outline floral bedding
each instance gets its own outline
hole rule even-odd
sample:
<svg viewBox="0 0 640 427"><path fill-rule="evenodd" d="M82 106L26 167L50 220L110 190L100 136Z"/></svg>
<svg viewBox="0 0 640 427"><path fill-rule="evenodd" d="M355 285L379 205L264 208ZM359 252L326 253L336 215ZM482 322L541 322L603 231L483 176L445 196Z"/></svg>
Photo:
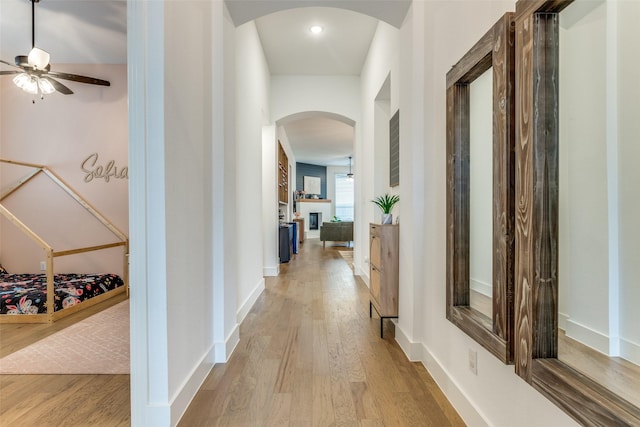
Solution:
<svg viewBox="0 0 640 427"><path fill-rule="evenodd" d="M46 291L47 283L45 274L0 274L0 314L39 314L46 313ZM55 298L55 311L61 310L124 285L123 281L118 275L110 274L59 274L54 276Z"/></svg>

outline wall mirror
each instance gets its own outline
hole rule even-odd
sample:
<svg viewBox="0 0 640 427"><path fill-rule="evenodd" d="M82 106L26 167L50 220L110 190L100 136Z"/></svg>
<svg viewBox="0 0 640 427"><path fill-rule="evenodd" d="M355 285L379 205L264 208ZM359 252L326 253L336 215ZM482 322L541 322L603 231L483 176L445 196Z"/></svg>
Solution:
<svg viewBox="0 0 640 427"><path fill-rule="evenodd" d="M637 308L640 296L637 278L640 273L640 229L637 225L640 209L640 173L633 160L640 158L638 112L640 108L639 91L633 92L640 69L636 51L640 33L636 23L640 17L640 6L636 2L598 1L520 1L516 5L516 72L519 77L517 84L516 179L516 311L515 316L516 372L583 425L640 425L640 319Z"/></svg>
<svg viewBox="0 0 640 427"><path fill-rule="evenodd" d="M513 361L513 288L514 190L514 31L513 14L507 13L479 40L447 74L447 318L506 364Z"/></svg>

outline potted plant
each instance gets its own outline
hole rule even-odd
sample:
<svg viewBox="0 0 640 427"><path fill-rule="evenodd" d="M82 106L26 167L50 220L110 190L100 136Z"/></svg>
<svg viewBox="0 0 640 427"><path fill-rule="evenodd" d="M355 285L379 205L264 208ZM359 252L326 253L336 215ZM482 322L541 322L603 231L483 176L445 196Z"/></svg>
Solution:
<svg viewBox="0 0 640 427"><path fill-rule="evenodd" d="M388 193L382 196L379 196L371 201L378 206L381 210L383 215L382 218L382 224L392 224L392 216L391 211L395 204L399 202L399 195L389 195Z"/></svg>

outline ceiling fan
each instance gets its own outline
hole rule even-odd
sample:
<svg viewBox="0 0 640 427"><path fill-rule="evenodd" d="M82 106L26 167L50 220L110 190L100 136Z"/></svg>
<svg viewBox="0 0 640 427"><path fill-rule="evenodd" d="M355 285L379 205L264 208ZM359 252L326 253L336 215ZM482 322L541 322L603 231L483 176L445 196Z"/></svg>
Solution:
<svg viewBox="0 0 640 427"><path fill-rule="evenodd" d="M65 95L73 94L72 90L53 78L63 79L76 82L105 86L110 86L110 82L105 80L84 76L53 71L49 62L50 56L46 51L35 47L35 4L41 0L29 0L32 4L32 18L31 22L32 38L32 48L28 55L19 55L15 57L15 64L0 59L0 63L19 69L20 70L0 71L0 75L17 75L12 79L15 84L26 92L36 95L40 94L41 99L46 95L57 91Z"/></svg>

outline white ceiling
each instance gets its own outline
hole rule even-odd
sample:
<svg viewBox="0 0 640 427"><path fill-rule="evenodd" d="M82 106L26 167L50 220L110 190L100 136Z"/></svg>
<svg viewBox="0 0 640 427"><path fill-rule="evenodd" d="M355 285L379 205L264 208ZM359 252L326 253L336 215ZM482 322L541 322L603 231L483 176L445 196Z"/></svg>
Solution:
<svg viewBox="0 0 640 427"><path fill-rule="evenodd" d="M341 9L321 7L309 7L282 11L259 18L255 21L271 74L278 75L360 75L362 68L378 23L378 20L362 14ZM325 29L321 34L312 34L310 28L314 25L319 25Z"/></svg>
<svg viewBox="0 0 640 427"><path fill-rule="evenodd" d="M41 0L36 6L35 23L35 39L36 45L50 53L53 66L57 63L122 64L126 63L126 1L84 0ZM26 55L31 48L31 0L0 0L0 58L11 63L16 55Z"/></svg>
<svg viewBox="0 0 640 427"><path fill-rule="evenodd" d="M411 0L342 1L330 0L260 0L226 0L231 16L236 26L263 13L298 5L344 6L346 10L333 7L305 7L277 12L258 18L256 24L271 73L285 75L359 75L380 18L397 27L401 25ZM36 45L50 53L54 70L56 63L126 63L126 0L41 0L36 6ZM354 128L326 114L306 114L295 120L289 120L283 125L298 161L322 165L348 165L348 156L353 155ZM31 0L0 0L0 58L10 63L16 55L26 55L31 47ZM321 25L325 30L322 34L313 37L308 28L314 24ZM352 11L363 11L374 17ZM4 71L9 66L0 65Z"/></svg>
<svg viewBox="0 0 640 427"><path fill-rule="evenodd" d="M348 166L348 157L353 155L354 130L353 123L347 123L328 114L317 112L299 114L289 118L285 123L281 123L284 127L295 154L297 162L329 166Z"/></svg>

